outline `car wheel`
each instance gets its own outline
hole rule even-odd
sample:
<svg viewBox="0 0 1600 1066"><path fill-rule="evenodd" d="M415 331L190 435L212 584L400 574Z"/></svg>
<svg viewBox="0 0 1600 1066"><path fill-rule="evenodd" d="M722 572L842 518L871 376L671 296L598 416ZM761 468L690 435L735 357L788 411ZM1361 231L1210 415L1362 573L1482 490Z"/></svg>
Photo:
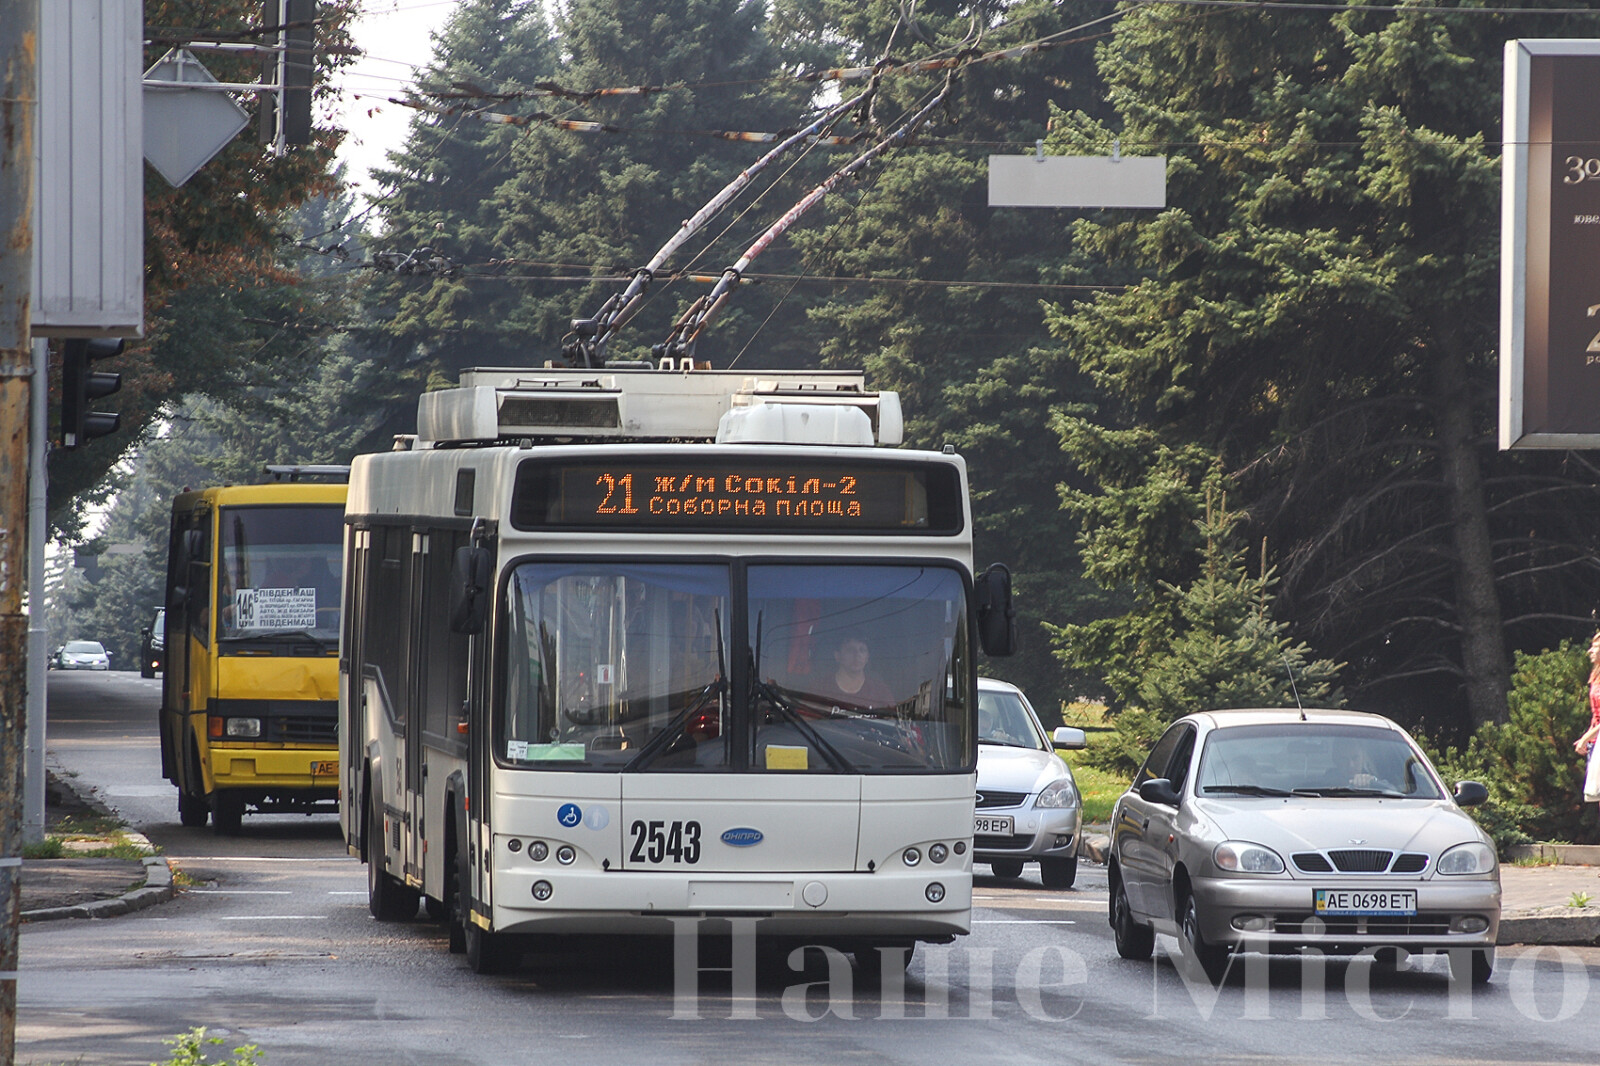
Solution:
<svg viewBox="0 0 1600 1066"><path fill-rule="evenodd" d="M1024 863L1020 860L1007 859L994 861L990 863L992 874L998 878L1014 879L1020 877L1023 871Z"/></svg>
<svg viewBox="0 0 1600 1066"><path fill-rule="evenodd" d="M1213 983L1220 982L1227 970L1229 952L1226 947L1206 943L1201 928L1195 895L1191 892L1186 895L1180 931L1185 951L1198 961L1207 978Z"/></svg>
<svg viewBox="0 0 1600 1066"><path fill-rule="evenodd" d="M1453 949L1448 952L1451 976L1457 982L1468 982L1475 986L1487 983L1492 975L1495 959L1495 952L1493 948L1486 949Z"/></svg>
<svg viewBox="0 0 1600 1066"><path fill-rule="evenodd" d="M243 799L229 793L219 791L214 793L210 802L213 827L217 834L227 836L237 835L241 829L245 804Z"/></svg>
<svg viewBox="0 0 1600 1066"><path fill-rule="evenodd" d="M1120 957L1132 960L1149 960L1153 950L1155 936L1153 927L1140 924L1134 917L1121 878L1114 875L1110 899L1110 924L1113 930L1116 947Z"/></svg>
<svg viewBox="0 0 1600 1066"><path fill-rule="evenodd" d="M1054 889L1065 889L1073 887L1076 879L1078 862L1077 855L1066 858L1041 858L1040 863L1041 876L1044 887Z"/></svg>
<svg viewBox="0 0 1600 1066"><path fill-rule="evenodd" d="M182 826L194 828L202 827L206 824L209 814L208 806L203 798L189 793L180 789L178 797L178 809L180 822Z"/></svg>
<svg viewBox="0 0 1600 1066"><path fill-rule="evenodd" d="M369 811L363 838L366 855L369 909L373 917L381 921L407 921L416 915L419 899L415 891L397 881L384 870L381 849L374 846L374 833L382 834L383 820L377 808L378 798L369 790Z"/></svg>

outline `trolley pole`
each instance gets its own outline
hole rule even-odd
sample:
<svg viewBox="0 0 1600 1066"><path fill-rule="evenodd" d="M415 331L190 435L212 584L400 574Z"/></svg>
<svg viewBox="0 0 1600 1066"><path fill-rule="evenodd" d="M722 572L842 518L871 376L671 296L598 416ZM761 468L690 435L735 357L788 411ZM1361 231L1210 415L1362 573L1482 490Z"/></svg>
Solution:
<svg viewBox="0 0 1600 1066"><path fill-rule="evenodd" d="M30 341L33 234L34 132L36 124L39 0L0 0L0 909L0 1062L14 1062L21 902L22 784L27 708L28 621L22 611L27 563L31 399L35 381Z"/></svg>

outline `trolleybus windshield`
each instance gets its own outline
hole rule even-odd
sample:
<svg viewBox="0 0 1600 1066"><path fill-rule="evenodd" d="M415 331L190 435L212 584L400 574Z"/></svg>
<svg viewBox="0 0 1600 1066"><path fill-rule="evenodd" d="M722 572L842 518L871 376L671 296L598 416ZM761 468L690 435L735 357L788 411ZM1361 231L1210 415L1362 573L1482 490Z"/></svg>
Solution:
<svg viewBox="0 0 1600 1066"><path fill-rule="evenodd" d="M336 643L339 636L343 507L335 505L256 505L225 507L220 511L219 640L233 643L235 652L241 642L297 640Z"/></svg>
<svg viewBox="0 0 1600 1066"><path fill-rule="evenodd" d="M510 580L504 686L497 732L497 754L513 767L623 772L691 770L803 773L965 772L972 766L964 583L956 570L940 566L803 562L778 564L527 562L516 567ZM740 634L731 625L736 605L748 623Z"/></svg>

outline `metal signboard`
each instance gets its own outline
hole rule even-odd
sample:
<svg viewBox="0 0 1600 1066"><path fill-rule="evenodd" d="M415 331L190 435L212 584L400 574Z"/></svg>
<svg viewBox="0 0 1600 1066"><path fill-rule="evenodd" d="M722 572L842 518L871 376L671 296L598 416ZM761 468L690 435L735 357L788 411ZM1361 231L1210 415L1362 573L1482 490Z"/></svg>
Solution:
<svg viewBox="0 0 1600 1066"><path fill-rule="evenodd" d="M1121 208L1164 208L1166 204L1166 156L1142 157L1117 155L1110 157L1035 155L989 157L989 205L996 207Z"/></svg>
<svg viewBox="0 0 1600 1066"><path fill-rule="evenodd" d="M140 336L143 329L143 134L140 86L143 13L141 0L51 0L39 6L39 114L37 123L32 325L35 337Z"/></svg>
<svg viewBox="0 0 1600 1066"><path fill-rule="evenodd" d="M146 72L144 92L145 125L144 156L171 185L180 187L249 123L249 115L228 95L210 87L218 82L193 54L185 49L172 49Z"/></svg>
<svg viewBox="0 0 1600 1066"><path fill-rule="evenodd" d="M1600 448L1600 40L1513 40L1506 44L1504 115L1501 322L1500 333L1500 448Z"/></svg>

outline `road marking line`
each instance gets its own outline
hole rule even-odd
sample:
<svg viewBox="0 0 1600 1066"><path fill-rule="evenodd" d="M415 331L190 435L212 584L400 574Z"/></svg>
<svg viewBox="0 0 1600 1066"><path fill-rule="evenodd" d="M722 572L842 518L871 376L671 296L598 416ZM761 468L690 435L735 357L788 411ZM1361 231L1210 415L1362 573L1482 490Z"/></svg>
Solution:
<svg viewBox="0 0 1600 1066"><path fill-rule="evenodd" d="M327 915L244 915L242 916L222 916L219 920L225 921L286 920L326 920Z"/></svg>
<svg viewBox="0 0 1600 1066"><path fill-rule="evenodd" d="M195 894L259 895L280 895L285 896L293 894L288 890L242 890L220 889L189 889L188 892Z"/></svg>
<svg viewBox="0 0 1600 1066"><path fill-rule="evenodd" d="M974 919L972 924L1048 924L1073 925L1078 923L1073 920L1046 920L1024 919Z"/></svg>

